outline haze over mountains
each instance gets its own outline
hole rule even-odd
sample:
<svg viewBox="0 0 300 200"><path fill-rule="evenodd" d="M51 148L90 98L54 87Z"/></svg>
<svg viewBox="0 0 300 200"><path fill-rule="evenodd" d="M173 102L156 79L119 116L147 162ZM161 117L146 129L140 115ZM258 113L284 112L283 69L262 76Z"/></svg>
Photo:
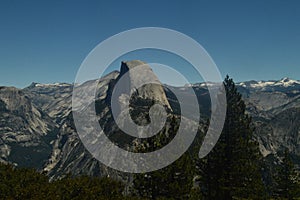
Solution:
<svg viewBox="0 0 300 200"><path fill-rule="evenodd" d="M76 174L86 174L96 176L113 176L117 178L121 175L102 164L92 157L90 153L85 149L78 136L74 125L71 106L73 85L66 83L45 84L34 83L23 89L19 89L11 87L0 87L0 161L12 163L19 166L33 167L44 171L51 177L56 178L68 173ZM292 154L295 163L300 164L300 81L285 79L270 81L249 81L236 84L246 103L248 112L253 118L256 130L256 139L260 145L260 150L266 161L271 165L276 164L280 159L285 148L289 149ZM112 88L123 73L130 68L131 62L123 62L121 68L121 72L115 71L101 78L98 82L96 100L96 108L98 116L108 116L108 120L103 123L111 127L106 134L111 134L118 129L110 120L108 111ZM200 105L201 115L203 121L210 116L210 100L208 91L205 83L201 83L178 87L169 86L187 97L191 95L189 89L193 88L197 96ZM175 113L178 109L178 101L166 86L157 88L148 94L144 93L144 97L148 96L159 100L168 107L172 108ZM80 85L88 90L90 81ZM122 137L122 135L115 135L115 137ZM194 109L192 104L189 109Z"/></svg>

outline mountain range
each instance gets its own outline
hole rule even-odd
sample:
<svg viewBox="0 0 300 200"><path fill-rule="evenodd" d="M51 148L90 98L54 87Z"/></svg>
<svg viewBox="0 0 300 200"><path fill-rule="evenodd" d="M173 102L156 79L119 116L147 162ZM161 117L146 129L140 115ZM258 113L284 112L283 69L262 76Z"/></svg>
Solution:
<svg viewBox="0 0 300 200"><path fill-rule="evenodd" d="M73 84L63 83L45 84L33 83L29 86L22 89L0 86L0 161L23 167L33 167L48 174L52 178L58 178L70 173L74 175L110 176L120 179L127 179L124 175L103 165L92 156L85 148L79 138L74 125L72 110L72 98ZM261 153L268 165L276 165L281 159L284 149L288 148L292 155L294 163L300 165L300 81L284 78L280 80L264 81L249 81L236 83L238 90L242 95L247 107L247 111L253 120L255 129L255 138L259 143ZM130 65L137 65L138 61L122 62L120 71L114 71L99 79L86 82L80 85L88 91L90 84L97 82L97 92L95 102L97 114L101 116L106 116L107 121L102 122L105 126L110 127L107 134L113 137L123 137L117 130L116 124L112 122L108 112L112 89L121 76L133 66ZM197 96L203 121L210 116L210 98L206 83L198 83L179 87L168 86L164 85L156 88L150 93L139 91L146 97L158 99L175 112L178 110L178 101L170 89L171 88L184 96L189 97L191 87ZM189 109L195 109L191 103Z"/></svg>

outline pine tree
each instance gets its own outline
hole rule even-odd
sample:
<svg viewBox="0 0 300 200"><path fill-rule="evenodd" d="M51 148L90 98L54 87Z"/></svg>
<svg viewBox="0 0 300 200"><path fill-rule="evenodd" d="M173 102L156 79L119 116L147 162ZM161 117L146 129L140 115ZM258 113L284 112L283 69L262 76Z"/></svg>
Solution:
<svg viewBox="0 0 300 200"><path fill-rule="evenodd" d="M291 159L290 153L287 148L286 148L284 152L284 157L283 157L281 165L277 171L278 171L275 178L277 184L276 189L274 193L274 197L289 199L293 199L300 198L300 182L299 175L295 169L295 167Z"/></svg>
<svg viewBox="0 0 300 200"><path fill-rule="evenodd" d="M90 177L86 176L74 177L67 177L49 182L49 179L46 175L38 173L35 169L20 168L10 165L0 163L0 199L64 199L113 199L135 199L130 196L125 196L122 194L124 190L124 184L118 181L108 178Z"/></svg>
<svg viewBox="0 0 300 200"><path fill-rule="evenodd" d="M194 171L194 167L191 155L187 152L183 155L176 161L170 165L162 169L148 173L138 174L134 175L133 186L134 191L138 196L151 199L164 198L179 199L187 199L192 188L192 182ZM178 127L178 122L176 118L172 117L170 122L170 126L168 130L168 135L164 130L155 137L141 144L137 149L143 152L151 150L152 151L158 148L160 148L167 144L172 137L177 133Z"/></svg>
<svg viewBox="0 0 300 200"><path fill-rule="evenodd" d="M262 198L265 193L260 166L261 158L258 146L258 143L253 140L253 133L254 131L251 125L251 119L245 112L246 106L242 99L241 94L239 94L232 79L227 76L224 82L225 92L226 90L227 108L226 117L224 127L221 135L216 145L206 158L200 162L200 167L203 180L203 191L207 199L223 199L246 198Z"/></svg>

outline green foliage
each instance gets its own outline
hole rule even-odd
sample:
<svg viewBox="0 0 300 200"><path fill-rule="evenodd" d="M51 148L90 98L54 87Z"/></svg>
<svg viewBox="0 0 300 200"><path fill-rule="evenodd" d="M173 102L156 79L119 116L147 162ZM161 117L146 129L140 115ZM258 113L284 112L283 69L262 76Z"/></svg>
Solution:
<svg viewBox="0 0 300 200"><path fill-rule="evenodd" d="M227 76L224 82L226 92L227 104L227 112L223 131L216 145L206 158L202 160L198 163L202 177L202 187L204 195L207 199L237 199L241 198L252 199L259 199L263 198L265 194L260 165L261 159L257 142L253 141L253 130L251 127L251 119L245 112L245 105L232 80Z"/></svg>
<svg viewBox="0 0 300 200"><path fill-rule="evenodd" d="M193 169L191 167L190 160L191 162L190 156L185 155L171 165L163 169L149 173L135 175L134 184L134 188L139 196L148 198L153 199L161 198L178 199L186 199L188 196L192 187L192 177L191 173Z"/></svg>
<svg viewBox="0 0 300 200"><path fill-rule="evenodd" d="M191 155L187 152L179 159L170 165L162 169L153 172L141 174L135 174L133 182L133 190L138 196L147 198L152 199L188 199L192 186L192 182L194 171L193 159L192 159ZM144 142L136 148L142 152L163 147L177 132L178 128L178 121L174 116L171 120L167 135L165 132L161 132L159 136Z"/></svg>
<svg viewBox="0 0 300 200"><path fill-rule="evenodd" d="M299 175L295 169L295 167L291 159L289 150L285 148L284 156L281 165L278 167L276 175L274 178L277 184L273 195L275 198L294 199L300 199L300 179Z"/></svg>
<svg viewBox="0 0 300 200"><path fill-rule="evenodd" d="M34 169L17 169L10 165L0 164L0 199L63 199L133 199L130 197L126 197L122 195L125 186L120 182L107 178L100 178L83 176L74 178L68 177L53 182L49 182L48 177L35 171Z"/></svg>

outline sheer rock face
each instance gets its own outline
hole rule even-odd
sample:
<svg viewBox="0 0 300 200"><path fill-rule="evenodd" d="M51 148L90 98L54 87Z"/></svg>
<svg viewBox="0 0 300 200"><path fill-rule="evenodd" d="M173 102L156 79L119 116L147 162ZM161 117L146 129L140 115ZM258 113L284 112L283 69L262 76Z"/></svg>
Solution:
<svg viewBox="0 0 300 200"><path fill-rule="evenodd" d="M157 102L158 102L169 109L172 110L162 85L157 77L152 70L149 65L141 61L137 60L132 60L134 61L123 61L121 65L120 75L119 75L118 79L123 78L125 82L125 85L123 85L127 94L131 92L135 92L139 95L138 96L144 99L151 99ZM144 84L148 82L153 82L149 84ZM134 87L138 85L142 87Z"/></svg>
<svg viewBox="0 0 300 200"><path fill-rule="evenodd" d="M55 124L48 115L33 104L31 99L22 90L12 87L0 87L0 161L6 161L19 166L40 168L51 152L51 140L54 136Z"/></svg>

